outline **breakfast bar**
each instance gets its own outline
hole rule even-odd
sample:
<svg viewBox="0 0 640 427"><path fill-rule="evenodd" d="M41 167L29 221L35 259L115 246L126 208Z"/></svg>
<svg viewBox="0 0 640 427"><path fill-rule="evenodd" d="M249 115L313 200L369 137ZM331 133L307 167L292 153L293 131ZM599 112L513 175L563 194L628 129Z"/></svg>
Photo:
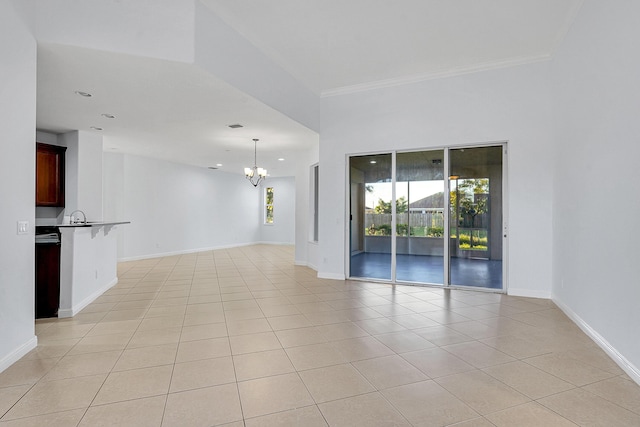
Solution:
<svg viewBox="0 0 640 427"><path fill-rule="evenodd" d="M89 304L117 283L117 240L114 232L114 228L130 222L87 222L59 225L61 236L60 279L60 299L58 317L73 317Z"/></svg>

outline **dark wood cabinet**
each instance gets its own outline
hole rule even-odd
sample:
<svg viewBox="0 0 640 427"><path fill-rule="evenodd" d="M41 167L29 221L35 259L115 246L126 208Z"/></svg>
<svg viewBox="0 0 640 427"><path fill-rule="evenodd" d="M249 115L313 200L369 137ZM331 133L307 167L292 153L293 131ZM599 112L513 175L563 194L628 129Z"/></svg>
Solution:
<svg viewBox="0 0 640 427"><path fill-rule="evenodd" d="M65 197L64 190L65 186L64 182L65 170L65 155L66 147L57 146L40 143L36 143L36 206L45 207L64 207Z"/></svg>
<svg viewBox="0 0 640 427"><path fill-rule="evenodd" d="M61 248L59 243L43 243L35 245L35 263L36 267L35 280L35 318L44 318L57 317L59 307L60 291L60 258Z"/></svg>

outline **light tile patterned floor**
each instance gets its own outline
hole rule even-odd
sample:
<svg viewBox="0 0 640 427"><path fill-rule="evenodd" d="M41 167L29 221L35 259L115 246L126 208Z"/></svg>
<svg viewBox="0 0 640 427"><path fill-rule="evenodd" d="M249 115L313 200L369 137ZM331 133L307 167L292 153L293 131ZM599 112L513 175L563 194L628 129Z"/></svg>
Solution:
<svg viewBox="0 0 640 427"><path fill-rule="evenodd" d="M447 426L640 426L640 388L549 301L475 292L318 279L313 270L293 265L293 247L253 246L119 264L119 283L72 319L53 319L35 323L40 346L0 375L0 426L327 426Z"/></svg>

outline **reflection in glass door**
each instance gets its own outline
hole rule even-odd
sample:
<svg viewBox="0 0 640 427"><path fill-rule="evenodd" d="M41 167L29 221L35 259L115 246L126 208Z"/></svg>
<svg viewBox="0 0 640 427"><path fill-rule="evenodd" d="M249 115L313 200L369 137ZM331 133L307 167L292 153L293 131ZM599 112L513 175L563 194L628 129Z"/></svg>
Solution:
<svg viewBox="0 0 640 427"><path fill-rule="evenodd" d="M358 156L350 158L350 277L392 280L392 177L392 155L387 153L382 155Z"/></svg>
<svg viewBox="0 0 640 427"><path fill-rule="evenodd" d="M397 211L396 242L396 280L409 282L435 284L444 284L444 216L445 200L443 150L398 153L396 160L396 207Z"/></svg>
<svg viewBox="0 0 640 427"><path fill-rule="evenodd" d="M450 266L450 285L456 285L499 289L503 289L502 280L502 171L502 146L456 149L450 150Z"/></svg>

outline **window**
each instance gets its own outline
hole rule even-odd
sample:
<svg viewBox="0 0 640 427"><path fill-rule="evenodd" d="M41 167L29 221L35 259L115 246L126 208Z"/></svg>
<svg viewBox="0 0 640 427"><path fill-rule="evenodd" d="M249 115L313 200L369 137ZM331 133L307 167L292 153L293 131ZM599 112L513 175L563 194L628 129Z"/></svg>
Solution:
<svg viewBox="0 0 640 427"><path fill-rule="evenodd" d="M273 209L274 195L274 191L273 187L267 187L265 191L265 215L264 224L274 224L274 213Z"/></svg>

